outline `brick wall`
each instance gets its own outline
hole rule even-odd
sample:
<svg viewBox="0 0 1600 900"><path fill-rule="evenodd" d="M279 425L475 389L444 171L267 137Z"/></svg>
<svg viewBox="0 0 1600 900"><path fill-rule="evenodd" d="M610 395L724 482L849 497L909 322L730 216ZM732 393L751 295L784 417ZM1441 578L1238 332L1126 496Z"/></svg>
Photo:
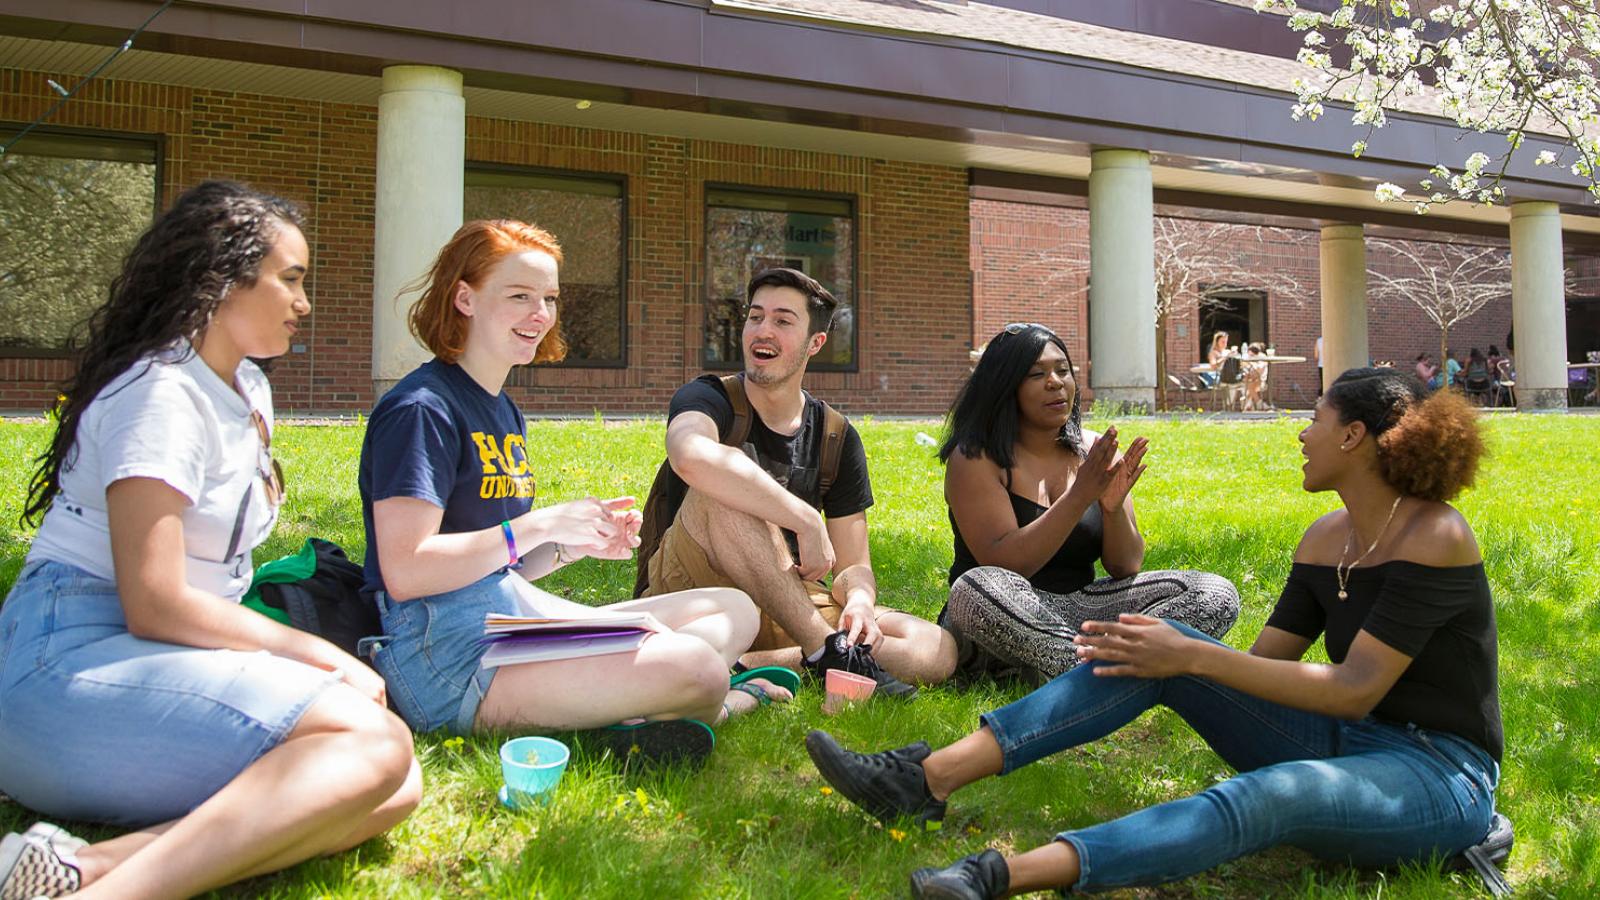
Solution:
<svg viewBox="0 0 1600 900"><path fill-rule="evenodd" d="M1060 206L973 198L971 202L971 255L974 274L974 341L980 344L1010 321L1036 321L1052 327L1066 340L1076 365L1088 364L1087 337L1088 213L1079 201L1067 199ZM1321 329L1317 230L1260 230L1248 225L1224 227L1219 237L1253 271L1270 273L1261 280L1268 289L1267 335L1279 354L1313 357L1314 343ZM1368 307L1369 351L1375 360L1410 361L1419 352L1438 353L1439 330L1414 303L1372 301ZM1200 313L1191 297L1174 305L1182 311L1171 316L1166 340L1169 372L1183 372L1201 360ZM1451 330L1449 343L1459 354L1464 348L1503 344L1512 319L1509 294ZM1313 363L1275 365L1271 373L1279 404L1303 405L1316 395L1316 375ZM1369 250L1369 265L1398 273L1405 270L1392 256Z"/></svg>
<svg viewBox="0 0 1600 900"><path fill-rule="evenodd" d="M855 198L859 232L857 283L858 372L812 374L809 388L850 412L937 414L945 409L964 372L971 331L968 201L964 170L657 136L471 117L466 124L468 160L627 175L627 367L609 369L541 368L514 375L512 394L529 413L661 413L674 389L700 371L703 272L704 185L708 182L849 194ZM303 349L274 361L271 372L278 407L285 412L356 412L371 407L372 246L377 120L376 108L212 90L100 80L64 108L51 125L162 135L162 200L205 178L235 178L295 200L305 212L314 270L307 286L315 309L298 336ZM0 359L0 409L39 409L48 404L67 369L63 360ZM0 69L0 121L29 121L56 98L44 79L60 74Z"/></svg>

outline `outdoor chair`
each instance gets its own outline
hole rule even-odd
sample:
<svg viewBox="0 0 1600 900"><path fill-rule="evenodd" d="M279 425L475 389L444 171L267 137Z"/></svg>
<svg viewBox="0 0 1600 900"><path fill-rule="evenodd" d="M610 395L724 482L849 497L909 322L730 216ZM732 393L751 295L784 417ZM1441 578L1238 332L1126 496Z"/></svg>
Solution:
<svg viewBox="0 0 1600 900"><path fill-rule="evenodd" d="M1225 398L1219 398L1219 393L1226 391L1225 401L1231 409L1243 391L1243 370L1239 357L1230 355L1223 360L1217 379L1212 388L1214 410L1220 409L1219 403Z"/></svg>
<svg viewBox="0 0 1600 900"><path fill-rule="evenodd" d="M1516 383L1510 359L1501 359L1496 366L1497 377L1493 383L1491 405L1499 407L1503 398L1508 406L1515 406L1514 388Z"/></svg>
<svg viewBox="0 0 1600 900"><path fill-rule="evenodd" d="M1169 373L1167 378L1173 388L1183 395L1188 395L1197 401L1200 393L1203 389L1200 384L1192 380ZM1184 401L1186 406L1188 401Z"/></svg>

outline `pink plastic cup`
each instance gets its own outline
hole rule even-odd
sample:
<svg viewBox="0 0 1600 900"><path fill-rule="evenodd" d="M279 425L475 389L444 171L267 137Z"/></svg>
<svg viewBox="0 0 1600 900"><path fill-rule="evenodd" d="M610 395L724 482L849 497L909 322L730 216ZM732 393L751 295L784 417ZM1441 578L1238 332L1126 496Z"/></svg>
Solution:
<svg viewBox="0 0 1600 900"><path fill-rule="evenodd" d="M830 715L835 714L853 703L864 701L873 694L876 684L873 679L838 669L831 669L826 672L825 681L825 696L821 711Z"/></svg>

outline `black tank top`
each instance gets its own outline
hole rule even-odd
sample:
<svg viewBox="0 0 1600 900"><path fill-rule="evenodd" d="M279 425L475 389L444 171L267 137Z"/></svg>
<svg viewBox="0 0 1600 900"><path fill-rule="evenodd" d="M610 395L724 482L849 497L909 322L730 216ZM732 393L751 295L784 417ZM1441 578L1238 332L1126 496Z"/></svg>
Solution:
<svg viewBox="0 0 1600 900"><path fill-rule="evenodd" d="M1095 580L1095 563L1101 555L1103 540L1103 523L1099 503L1093 501L1057 551L1028 581L1037 589L1060 594L1073 593ZM949 579L952 584L965 572L979 565L964 540L952 514L948 513L954 540L954 559ZM1019 528L1024 527L1038 518L1049 508L1007 491Z"/></svg>

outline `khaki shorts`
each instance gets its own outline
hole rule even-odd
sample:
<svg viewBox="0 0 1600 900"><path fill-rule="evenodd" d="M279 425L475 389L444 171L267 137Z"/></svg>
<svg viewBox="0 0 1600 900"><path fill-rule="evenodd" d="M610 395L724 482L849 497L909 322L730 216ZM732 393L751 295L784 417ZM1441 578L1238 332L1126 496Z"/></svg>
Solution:
<svg viewBox="0 0 1600 900"><path fill-rule="evenodd" d="M662 535L660 544L648 564L649 586L644 596L653 596L704 587L737 587L731 579L713 567L702 548L685 531L674 524ZM763 611L759 629L750 651L780 650L799 644ZM842 610L834 601L828 588L819 582L806 582L805 586L814 606L831 627L837 628ZM888 610L880 608L878 612L880 616Z"/></svg>

